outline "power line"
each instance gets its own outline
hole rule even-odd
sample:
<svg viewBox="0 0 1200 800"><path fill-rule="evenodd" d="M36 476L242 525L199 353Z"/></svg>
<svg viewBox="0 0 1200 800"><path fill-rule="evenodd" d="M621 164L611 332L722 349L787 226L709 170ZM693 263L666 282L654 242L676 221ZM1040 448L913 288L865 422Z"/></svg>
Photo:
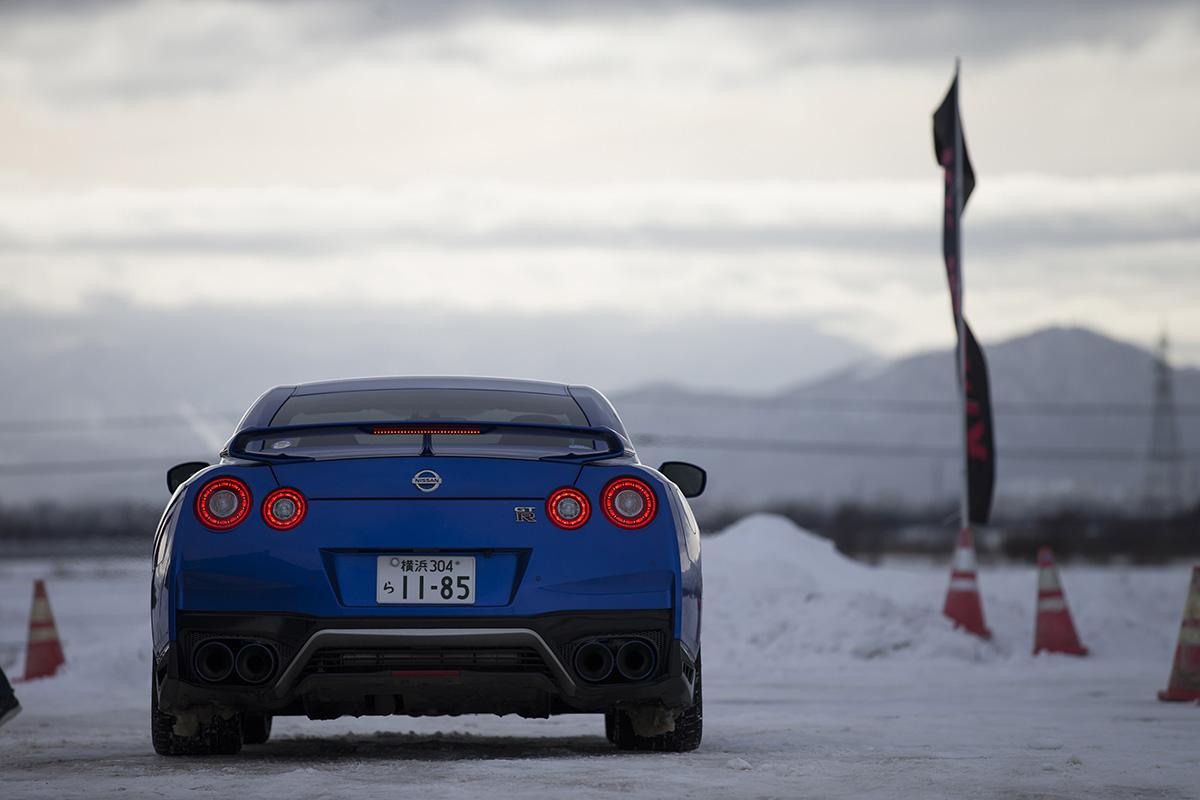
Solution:
<svg viewBox="0 0 1200 800"><path fill-rule="evenodd" d="M765 398L722 396L692 396L684 399L642 398L632 397L619 399L619 405L656 405L666 407L710 406L725 407L742 407L772 410L811 410L823 412L857 414L875 412L898 414L933 415L956 414L960 407L954 402L888 398L839 397L811 397ZM1015 416L1075 417L1080 416L1132 416L1149 418L1154 412L1154 406L1149 404L1102 402L1011 401L994 404L996 415ZM1200 415L1200 404L1175 404L1176 415Z"/></svg>
<svg viewBox="0 0 1200 800"><path fill-rule="evenodd" d="M0 475L29 476L52 474L77 474L97 472L133 472L163 470L186 459L176 456L167 456L160 458L127 458L0 463Z"/></svg>
<svg viewBox="0 0 1200 800"><path fill-rule="evenodd" d="M668 408L693 407L739 407L775 411L806 411L841 414L951 415L958 412L957 404L950 402L897 398L817 397L765 398L724 396L692 396L680 399L667 399L630 397L620 399L620 405L656 405ZM160 429L187 426L182 414L171 414L91 415L65 418L0 420L0 434L16 436L137 429ZM1014 401L994 405L997 416L1042 416L1046 417L1123 416L1151 418L1156 408L1150 404L1034 401ZM1176 416L1200 416L1200 404L1176 404L1174 410ZM242 412L224 411L199 414L205 419L238 420Z"/></svg>
<svg viewBox="0 0 1200 800"><path fill-rule="evenodd" d="M768 440L732 437L697 436L684 434L661 434L643 433L634 437L638 444L652 446L672 446L731 451L777 452L859 457L916 458L960 458L962 452L954 445L783 440ZM1001 458L1016 460L1073 461L1096 461L1125 462L1143 459L1142 451L1133 449L1111 448L1075 448L1027 447L1023 448L1005 448L1001 453ZM1189 458L1200 457L1200 451L1185 451L1184 455Z"/></svg>
<svg viewBox="0 0 1200 800"><path fill-rule="evenodd" d="M35 434L65 432L96 431L185 427L187 424L181 414L140 414L136 415L86 416L68 418L29 420L0 420L0 433L9 434ZM230 413L217 412L197 415L207 419L235 420L240 418L242 412Z"/></svg>
<svg viewBox="0 0 1200 800"><path fill-rule="evenodd" d="M641 433L633 437L639 445L649 447L673 446L686 448L730 452L759 452L858 458L921 459L941 458L956 459L961 455L958 448L952 445L785 440L770 440L740 437L703 436L680 434ZM79 474L95 472L134 472L162 470L186 459L177 455L155 457L19 462L0 464L0 474L20 477L51 474ZM1009 460L1120 462L1141 461L1145 455L1139 450L1116 448L1080 448L1026 447L1005 449L1001 457ZM1200 450L1180 451L1185 459L1200 459Z"/></svg>

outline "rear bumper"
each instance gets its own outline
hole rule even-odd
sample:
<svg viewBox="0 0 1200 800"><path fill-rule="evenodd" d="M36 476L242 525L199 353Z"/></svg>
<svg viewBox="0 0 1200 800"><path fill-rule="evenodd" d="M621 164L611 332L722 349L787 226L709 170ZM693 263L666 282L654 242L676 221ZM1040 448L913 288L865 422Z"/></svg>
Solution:
<svg viewBox="0 0 1200 800"><path fill-rule="evenodd" d="M315 618L290 615L179 613L179 637L155 657L160 706L167 710L216 703L247 711L329 718L343 715L495 713L539 717L562 713L598 712L627 704L658 704L677 709L691 704L695 655L672 637L671 611L547 613L533 617L473 618ZM656 653L656 664L645 678L630 681L617 674L601 682L587 682L574 670L573 655L581 644L597 639L614 647L634 639L648 644ZM194 659L199 648L213 639L233 649L251 642L264 643L276 653L277 665L267 680L250 686L233 674L228 680L209 682L198 677Z"/></svg>

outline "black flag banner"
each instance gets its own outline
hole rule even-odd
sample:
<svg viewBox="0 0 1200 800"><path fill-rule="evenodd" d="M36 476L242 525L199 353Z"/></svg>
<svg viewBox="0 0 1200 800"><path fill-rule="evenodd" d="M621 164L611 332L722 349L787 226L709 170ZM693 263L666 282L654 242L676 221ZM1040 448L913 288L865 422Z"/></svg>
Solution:
<svg viewBox="0 0 1200 800"><path fill-rule="evenodd" d="M933 128L935 156L944 170L943 251L956 328L961 307L961 293L962 289L960 255L959 216L975 186L975 177L962 133L958 99L958 78L957 73L945 99L933 115ZM959 189L957 162L960 152L962 161L961 200L958 195Z"/></svg>
<svg viewBox="0 0 1200 800"><path fill-rule="evenodd" d="M995 451L989 381L984 355L963 315L962 246L960 229L961 213L975 186L975 177L963 136L958 97L959 79L957 71L945 98L933 115L933 129L935 157L944 170L943 252L951 299L954 324L960 338L956 361L962 395L965 432L963 438L966 479L963 524L986 524L990 516L995 476Z"/></svg>
<svg viewBox="0 0 1200 800"><path fill-rule="evenodd" d="M966 409L965 414L966 436L966 458L969 518L971 523L982 525L987 523L990 515L995 477L995 454L989 380L985 357L970 328L964 320L964 328L967 340L966 359Z"/></svg>

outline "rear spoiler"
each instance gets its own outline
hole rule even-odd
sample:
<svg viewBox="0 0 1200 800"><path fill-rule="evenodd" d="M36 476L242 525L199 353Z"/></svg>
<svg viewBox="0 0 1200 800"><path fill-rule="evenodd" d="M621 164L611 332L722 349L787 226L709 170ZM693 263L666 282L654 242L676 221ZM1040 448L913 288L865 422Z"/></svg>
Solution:
<svg viewBox="0 0 1200 800"><path fill-rule="evenodd" d="M435 435L481 435L499 432L510 432L549 438L569 437L602 440L608 448L602 451L545 456L538 460L553 461L590 462L632 454L632 449L623 436L610 428L531 423L497 422L393 421L384 420L310 424L247 428L236 432L220 453L221 457L268 463L278 463L316 460L313 456L293 455L282 452L251 451L246 448L253 442L262 439L338 432L377 435L419 435L423 437L421 456L433 456L432 440Z"/></svg>

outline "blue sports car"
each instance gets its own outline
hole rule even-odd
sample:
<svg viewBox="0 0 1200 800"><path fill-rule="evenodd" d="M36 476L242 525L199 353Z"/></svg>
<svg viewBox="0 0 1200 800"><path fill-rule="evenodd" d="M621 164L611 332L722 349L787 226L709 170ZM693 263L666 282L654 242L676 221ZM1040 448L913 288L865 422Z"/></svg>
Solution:
<svg viewBox="0 0 1200 800"><path fill-rule="evenodd" d="M641 464L615 409L591 387L505 379L404 377L343 380L271 388L247 410L216 464L178 464L167 473L172 494L154 538L151 598L153 657L151 729L154 749L164 755L228 753L268 740L273 716L516 714L530 718L572 713L604 714L607 737L622 750L689 751L700 745L702 730L700 621L702 586L699 531L686 499L704 491L705 472L694 465L669 461L656 470Z"/></svg>

